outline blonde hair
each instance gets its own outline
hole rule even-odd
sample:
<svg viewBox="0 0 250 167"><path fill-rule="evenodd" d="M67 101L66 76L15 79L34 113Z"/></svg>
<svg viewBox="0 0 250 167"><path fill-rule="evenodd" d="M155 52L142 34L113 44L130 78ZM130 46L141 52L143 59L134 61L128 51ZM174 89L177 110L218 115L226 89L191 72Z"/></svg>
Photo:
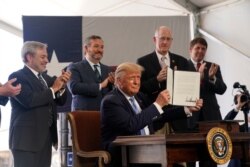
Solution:
<svg viewBox="0 0 250 167"><path fill-rule="evenodd" d="M116 68L115 75L115 80L117 80L119 78L123 77L124 74L129 73L136 72L140 72L144 71L144 68L141 66L135 63L127 62L121 64Z"/></svg>

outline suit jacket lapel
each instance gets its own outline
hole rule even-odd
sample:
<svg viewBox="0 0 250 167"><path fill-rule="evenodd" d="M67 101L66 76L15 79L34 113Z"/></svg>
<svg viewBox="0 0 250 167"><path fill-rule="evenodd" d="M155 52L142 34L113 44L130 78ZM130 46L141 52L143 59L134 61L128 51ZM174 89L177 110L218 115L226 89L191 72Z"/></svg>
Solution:
<svg viewBox="0 0 250 167"><path fill-rule="evenodd" d="M188 61L189 70L194 71L196 71L196 69L192 61L191 60L190 58Z"/></svg>
<svg viewBox="0 0 250 167"><path fill-rule="evenodd" d="M161 66L158 59L156 52L154 51L152 54L151 59L151 63L152 61L153 66L157 72L157 75L160 70L161 70Z"/></svg>
<svg viewBox="0 0 250 167"><path fill-rule="evenodd" d="M39 80L34 74L28 67L24 66L23 70L25 75L26 75L29 81L31 81L31 83L35 83L35 85L37 85L42 89L44 89L42 84Z"/></svg>
<svg viewBox="0 0 250 167"><path fill-rule="evenodd" d="M95 80L97 84L98 82L97 78L91 66L87 60L86 59L85 57L82 61L82 67L81 65L82 70L81 71L85 72L82 74L93 78L94 82Z"/></svg>
<svg viewBox="0 0 250 167"><path fill-rule="evenodd" d="M130 113L135 114L133 109L129 102L126 98L120 91L118 88L115 88L116 93L117 93L120 98L122 102L126 108Z"/></svg>

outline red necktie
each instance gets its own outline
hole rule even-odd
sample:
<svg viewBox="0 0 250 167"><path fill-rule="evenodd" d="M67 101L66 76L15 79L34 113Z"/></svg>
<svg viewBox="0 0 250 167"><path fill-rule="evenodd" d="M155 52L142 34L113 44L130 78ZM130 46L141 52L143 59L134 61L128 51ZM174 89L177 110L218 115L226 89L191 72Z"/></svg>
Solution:
<svg viewBox="0 0 250 167"><path fill-rule="evenodd" d="M200 61L198 64L197 62L197 70L198 72L201 65ZM201 85L202 87L204 85L204 81L202 79L200 83Z"/></svg>
<svg viewBox="0 0 250 167"><path fill-rule="evenodd" d="M198 72L201 65L200 61L198 64L197 62L197 68L196 68Z"/></svg>

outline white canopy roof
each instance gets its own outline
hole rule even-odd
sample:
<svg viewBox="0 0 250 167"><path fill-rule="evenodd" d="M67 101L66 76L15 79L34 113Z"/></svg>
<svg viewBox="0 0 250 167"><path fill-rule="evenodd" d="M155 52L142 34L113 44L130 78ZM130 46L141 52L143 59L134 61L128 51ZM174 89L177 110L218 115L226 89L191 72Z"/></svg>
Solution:
<svg viewBox="0 0 250 167"><path fill-rule="evenodd" d="M22 30L22 23L21 19L23 15L29 15L52 16L161 16L182 15L186 15L190 14L189 9L195 7L200 7L202 8L222 2L227 0L164 0L69 0L14 0L0 0L0 27L7 26L18 30Z"/></svg>

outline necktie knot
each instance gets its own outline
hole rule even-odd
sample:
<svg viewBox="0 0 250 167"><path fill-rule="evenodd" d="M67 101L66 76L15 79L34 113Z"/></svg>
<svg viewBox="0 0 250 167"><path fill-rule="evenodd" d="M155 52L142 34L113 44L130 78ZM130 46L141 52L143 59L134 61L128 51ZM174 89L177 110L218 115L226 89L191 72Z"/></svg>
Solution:
<svg viewBox="0 0 250 167"><path fill-rule="evenodd" d="M96 64L92 66L94 66L94 71L97 79L100 84L101 81L101 77L100 73L98 69L99 65Z"/></svg>
<svg viewBox="0 0 250 167"><path fill-rule="evenodd" d="M196 70L197 69L198 72L201 65L201 63L199 61L197 64Z"/></svg>
<svg viewBox="0 0 250 167"><path fill-rule="evenodd" d="M161 59L162 68L163 67L168 66L167 57L166 56L162 56Z"/></svg>
<svg viewBox="0 0 250 167"><path fill-rule="evenodd" d="M42 85L43 85L44 89L48 88L47 84L43 78L41 73L38 73L38 78Z"/></svg>

